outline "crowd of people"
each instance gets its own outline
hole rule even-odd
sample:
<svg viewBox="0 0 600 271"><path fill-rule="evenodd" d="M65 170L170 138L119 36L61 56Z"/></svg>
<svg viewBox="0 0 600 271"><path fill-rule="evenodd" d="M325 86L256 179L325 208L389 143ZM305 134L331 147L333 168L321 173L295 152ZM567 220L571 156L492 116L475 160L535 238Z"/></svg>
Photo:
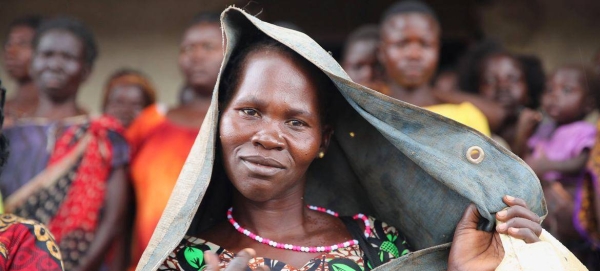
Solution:
<svg viewBox="0 0 600 271"><path fill-rule="evenodd" d="M126 68L115 71L105 82L101 116L93 116L76 100L82 84L91 76L98 51L93 32L78 20L66 17L52 18L26 17L14 21L10 26L4 48L4 68L17 85L4 105L3 144L7 144L0 176L0 189L4 211L0 226L19 221L35 233L37 239L31 245L54 256L36 262L42 270L133 270L148 246L211 105L225 51L219 14L201 13L183 30L178 63L185 82L178 92L180 102L171 108L161 104L151 79L141 71ZM379 25L364 25L349 35L339 63L353 81L393 98L421 107L463 124L492 139L524 160L539 178L549 210L541 226L565 245L591 270L600 270L600 186L597 179L600 173L600 141L596 145L600 123L597 114L600 103L600 53L587 63L569 63L547 73L543 69L543 59L514 53L495 43L483 42L472 46L454 69L439 69L442 26L434 11L422 2L404 1L393 5L383 14ZM253 80L252 71L286 75L296 73L306 77L308 87L319 89L327 80L306 61L268 41L260 41L230 61L241 68L224 71L226 78L220 77L220 86L229 90L219 103L224 113L220 129L223 155L232 150L243 137L227 136L223 131L253 130L251 126L236 126L228 109L243 103L238 96L252 90L243 87L264 82ZM241 223L251 221L252 202L267 196L258 195L236 181L236 165L224 160L225 171L238 191L233 197L234 207L247 213L233 212ZM236 231L225 223L215 225L199 236L214 243L222 242L221 256L253 246L247 239L228 239ZM390 253L380 254L382 262L406 254L410 249L401 233L381 222L371 219L383 234ZM301 139L300 132L327 118L320 116L302 117L287 124L295 131L290 138ZM324 135L315 146L296 146L297 150L323 157L332 133L324 128L318 131ZM184 264L200 270L201 262L189 262L191 251L186 250L185 263L180 256L181 245L165 262L186 270ZM303 266L313 258L267 251L269 256L284 260L292 266ZM280 148L278 139L266 134L248 140L265 148ZM303 109L324 112L321 96L305 94L293 101L320 101ZM285 115L275 99L281 95L265 86L275 119ZM349 238L348 234L329 229L328 234L312 238L332 243ZM325 215L310 216L316 222L344 227L343 223ZM0 237L0 264L8 261L11 250ZM263 113L239 105L244 118L251 119ZM40 228L42 235L52 232L40 249ZM504 201L510 206L525 205L508 198ZM272 50L271 58L258 58L266 50ZM194 237L187 237L181 244L199 242ZM274 61L280 69L273 69L268 61ZM312 159L303 161L305 172ZM368 265L359 264L363 271Z"/></svg>

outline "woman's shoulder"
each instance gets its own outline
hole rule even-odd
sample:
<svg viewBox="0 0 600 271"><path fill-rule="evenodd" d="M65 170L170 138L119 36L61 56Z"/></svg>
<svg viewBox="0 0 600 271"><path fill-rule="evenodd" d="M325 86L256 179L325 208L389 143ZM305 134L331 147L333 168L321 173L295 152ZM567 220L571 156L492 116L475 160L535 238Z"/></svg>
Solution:
<svg viewBox="0 0 600 271"><path fill-rule="evenodd" d="M154 129L166 120L167 107L162 104L155 104L150 106L149 106L142 111L126 131L126 138L133 144L137 144L141 141L143 141L146 135L147 135Z"/></svg>

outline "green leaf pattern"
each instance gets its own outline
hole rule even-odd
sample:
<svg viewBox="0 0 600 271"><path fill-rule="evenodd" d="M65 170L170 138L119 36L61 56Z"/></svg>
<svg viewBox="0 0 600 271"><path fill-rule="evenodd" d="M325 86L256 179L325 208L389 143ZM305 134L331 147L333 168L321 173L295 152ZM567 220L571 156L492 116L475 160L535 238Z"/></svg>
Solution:
<svg viewBox="0 0 600 271"><path fill-rule="evenodd" d="M204 254L202 250L194 247L186 247L184 253L185 258L188 264L193 267L198 269L199 271L204 269L203 265L204 261Z"/></svg>

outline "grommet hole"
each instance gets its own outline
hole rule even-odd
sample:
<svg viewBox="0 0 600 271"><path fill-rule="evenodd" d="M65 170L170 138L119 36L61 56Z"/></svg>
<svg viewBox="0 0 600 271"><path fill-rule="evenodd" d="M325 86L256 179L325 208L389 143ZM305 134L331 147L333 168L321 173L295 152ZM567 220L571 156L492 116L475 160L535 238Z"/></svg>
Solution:
<svg viewBox="0 0 600 271"><path fill-rule="evenodd" d="M466 156L469 162L476 164L478 164L482 161L483 161L485 154L482 148L477 146L471 146L467 151Z"/></svg>

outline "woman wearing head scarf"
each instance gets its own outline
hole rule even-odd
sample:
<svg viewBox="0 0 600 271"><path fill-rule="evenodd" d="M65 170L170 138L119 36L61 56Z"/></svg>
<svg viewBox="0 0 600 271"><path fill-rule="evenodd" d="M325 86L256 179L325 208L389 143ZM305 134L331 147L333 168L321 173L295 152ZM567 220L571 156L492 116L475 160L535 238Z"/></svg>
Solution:
<svg viewBox="0 0 600 271"><path fill-rule="evenodd" d="M540 186L533 172L513 155L479 133L433 113L388 97L352 82L334 59L306 35L262 22L238 9L229 8L222 16L227 48L221 72L206 119L157 228L138 266L138 270L204 270L212 252L218 254L220 268L232 268L236 253L252 248L258 256L249 260L250 268L268 267L272 270L369 270L388 262L391 268L435 269L478 268L493 269L501 263L504 253L502 237L520 239L528 243L539 241L541 216L546 213ZM499 221L497 227L488 221Z"/></svg>
<svg viewBox="0 0 600 271"><path fill-rule="evenodd" d="M110 115L118 119L125 128L129 127L135 118L139 115L142 110L156 102L156 91L154 86L148 78L142 73L138 71L129 69L123 69L114 73L108 80L104 92L102 108L105 114Z"/></svg>

